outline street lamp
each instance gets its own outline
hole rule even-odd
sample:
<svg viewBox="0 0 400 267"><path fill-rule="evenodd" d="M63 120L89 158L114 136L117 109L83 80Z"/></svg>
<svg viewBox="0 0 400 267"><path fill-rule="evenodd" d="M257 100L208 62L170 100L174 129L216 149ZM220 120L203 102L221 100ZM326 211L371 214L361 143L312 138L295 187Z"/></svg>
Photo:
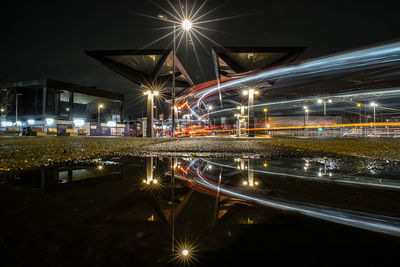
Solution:
<svg viewBox="0 0 400 267"><path fill-rule="evenodd" d="M356 106L358 107L359 111L359 116L360 130L360 135L362 135L362 131L363 133L361 124L362 122L361 109L362 105L361 103L357 103Z"/></svg>
<svg viewBox="0 0 400 267"><path fill-rule="evenodd" d="M210 118L209 114L210 110L212 110L213 107L211 105L207 105L207 109L208 113L207 112L208 120L208 127L210 128L211 127L210 124Z"/></svg>
<svg viewBox="0 0 400 267"><path fill-rule="evenodd" d="M100 110L105 107L104 106L103 104L99 104L98 107L98 123L100 123Z"/></svg>
<svg viewBox="0 0 400 267"><path fill-rule="evenodd" d="M264 124L265 131L265 135L267 135L267 114L268 110L269 109L265 108L262 110L264 111L265 119L265 126Z"/></svg>
<svg viewBox="0 0 400 267"><path fill-rule="evenodd" d="M159 91L157 90L153 90L147 89L149 90L144 91L144 95L147 95L147 122L146 133L146 137L154 137L154 129L153 131L154 125L154 96L158 96L159 95Z"/></svg>
<svg viewBox="0 0 400 267"><path fill-rule="evenodd" d="M254 137L255 136L255 132L254 131L250 131L250 127L254 127L254 95L258 95L260 91L256 91L254 88L250 88L243 91L243 95L247 96L248 94L248 124L249 132L248 136L250 137Z"/></svg>
<svg viewBox="0 0 400 267"><path fill-rule="evenodd" d="M327 103L332 103L332 100L331 99L327 100L319 99L316 101L320 104L323 103L324 111L324 116L326 116L326 103L329 102Z"/></svg>
<svg viewBox="0 0 400 267"><path fill-rule="evenodd" d="M373 107L374 115L374 124L376 123L376 108L378 104L375 102L371 102L370 105L371 106ZM374 125L374 134L376 134L376 126Z"/></svg>
<svg viewBox="0 0 400 267"><path fill-rule="evenodd" d="M305 123L304 121L305 127L305 135L308 136L307 125L308 127L308 115L310 111L308 107L306 106L303 107L305 114Z"/></svg>
<svg viewBox="0 0 400 267"><path fill-rule="evenodd" d="M158 15L158 19L159 18L166 21L174 23L173 24L173 61L172 86L172 107L175 107L175 96L176 92L175 83L176 78L175 75L175 69L176 65L175 61L176 53L176 24L180 24L180 27L184 30L189 32L192 27L192 22L188 19L184 19L179 23L174 22L176 21L172 21L165 15L162 14ZM172 116L172 138L175 137L175 113L173 113ZM174 110L171 111L174 112Z"/></svg>
<svg viewBox="0 0 400 267"><path fill-rule="evenodd" d="M374 123L376 123L376 108L378 104L376 102L372 102L371 101L370 106L373 107L374 113Z"/></svg>
<svg viewBox="0 0 400 267"><path fill-rule="evenodd" d="M17 127L18 117L18 97L22 95L22 94L17 93L16 96L16 112L15 121Z"/></svg>

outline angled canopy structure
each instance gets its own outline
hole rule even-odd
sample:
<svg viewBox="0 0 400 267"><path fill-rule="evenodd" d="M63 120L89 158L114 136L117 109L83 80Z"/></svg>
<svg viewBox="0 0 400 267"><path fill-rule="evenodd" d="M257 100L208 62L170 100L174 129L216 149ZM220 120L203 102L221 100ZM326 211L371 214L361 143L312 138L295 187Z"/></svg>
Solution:
<svg viewBox="0 0 400 267"><path fill-rule="evenodd" d="M123 76L136 84L140 86L148 86L152 84L165 84L166 87L171 86L173 70L173 51L170 49L145 49L143 50L109 50L85 51L86 54L95 59L107 67ZM175 57L175 65L176 63L175 76L177 91L194 85L189 76L177 57Z"/></svg>
<svg viewBox="0 0 400 267"><path fill-rule="evenodd" d="M266 69L285 64L290 63L297 59L304 51L306 47L217 47L212 49L218 74L224 77L233 77L244 73Z"/></svg>

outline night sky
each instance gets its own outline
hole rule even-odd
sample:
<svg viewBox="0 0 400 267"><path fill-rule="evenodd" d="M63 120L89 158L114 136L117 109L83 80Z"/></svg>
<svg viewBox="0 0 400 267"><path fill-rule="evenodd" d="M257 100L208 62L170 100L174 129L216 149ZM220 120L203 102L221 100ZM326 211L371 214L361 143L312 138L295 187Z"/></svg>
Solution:
<svg viewBox="0 0 400 267"><path fill-rule="evenodd" d="M1 82L50 78L122 93L126 95L128 113L140 98L134 84L114 73L83 53L84 50L123 49L138 49L167 33L167 30L150 30L155 28L165 26L165 22L154 20L133 14L138 13L154 16L164 12L150 1L95 0L91 1L40 0L42 1L2 0L1 7L0 26L1 30L0 75ZM205 5L204 12L223 4L220 8L207 16L208 19L234 16L234 18L215 22L203 25L213 30L203 32L222 46L304 46L308 48L300 59L305 59L376 44L398 40L400 36L400 23L396 1L329 1L241 0L210 1ZM197 45L203 71L200 70L190 47L187 56L183 46L178 55L196 84L213 78L212 66L211 57L201 46ZM148 48L167 48L171 38L155 44ZM156 0L163 8L168 8L167 0ZM212 47L216 45L203 39L205 47Z"/></svg>

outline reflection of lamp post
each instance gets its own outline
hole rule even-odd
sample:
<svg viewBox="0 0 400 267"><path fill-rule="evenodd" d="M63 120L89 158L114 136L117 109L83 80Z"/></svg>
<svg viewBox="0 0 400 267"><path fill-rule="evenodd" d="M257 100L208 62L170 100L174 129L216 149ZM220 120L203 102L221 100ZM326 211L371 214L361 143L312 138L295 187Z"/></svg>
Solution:
<svg viewBox="0 0 400 267"><path fill-rule="evenodd" d="M255 135L254 129L253 131L250 131L250 127L254 127L254 97L255 93L257 95L259 92L252 88L243 91L243 92L244 95L248 95L248 124L249 132L248 136L250 137L254 137Z"/></svg>
<svg viewBox="0 0 400 267"><path fill-rule="evenodd" d="M98 107L98 123L100 123L100 110L105 107L104 106L103 104L99 104Z"/></svg>
<svg viewBox="0 0 400 267"><path fill-rule="evenodd" d="M144 92L144 95L147 95L147 122L146 133L146 137L154 137L154 129L153 131L154 125L154 96L158 96L159 95L159 91L155 90L148 90Z"/></svg>

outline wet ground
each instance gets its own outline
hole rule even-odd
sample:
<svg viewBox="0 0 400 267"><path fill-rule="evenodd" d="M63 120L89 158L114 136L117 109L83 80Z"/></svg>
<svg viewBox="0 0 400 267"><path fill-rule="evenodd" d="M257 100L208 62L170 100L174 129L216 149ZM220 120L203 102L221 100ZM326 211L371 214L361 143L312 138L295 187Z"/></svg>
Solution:
<svg viewBox="0 0 400 267"><path fill-rule="evenodd" d="M54 137L0 137L0 172L6 172L69 164L84 160L116 156L180 156L217 157L223 158L232 157L261 157L273 160L278 159L308 157L340 157L344 160L363 159L366 165L387 165L392 168L400 168L400 140L393 138L366 138L362 139L308 138L227 138L214 137L173 139L167 138L160 138L152 139L148 138L90 137Z"/></svg>
<svg viewBox="0 0 400 267"><path fill-rule="evenodd" d="M400 244L400 183L399 172L396 168L378 164L365 165L362 161L349 161L335 158L307 157L279 159L255 158L161 158L116 157L16 173L2 173L0 180L0 197L2 218L0 222L0 249L5 266L39 265L44 266L158 266L189 264L203 266L253 265L260 261L265 265L284 265L288 263L311 266L393 266L397 261L397 250ZM185 248L189 255L182 255Z"/></svg>

